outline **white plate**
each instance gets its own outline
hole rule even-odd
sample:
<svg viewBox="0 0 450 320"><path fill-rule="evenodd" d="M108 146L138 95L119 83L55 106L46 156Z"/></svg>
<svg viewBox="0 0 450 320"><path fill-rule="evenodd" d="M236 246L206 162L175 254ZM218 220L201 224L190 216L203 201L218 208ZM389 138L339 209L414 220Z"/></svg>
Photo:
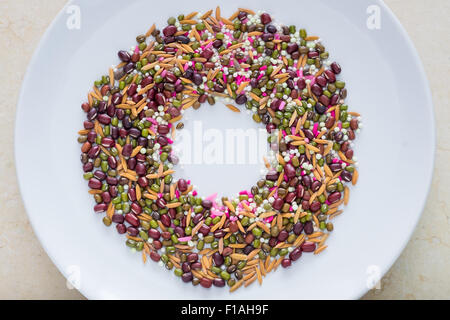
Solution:
<svg viewBox="0 0 450 320"><path fill-rule="evenodd" d="M32 225L45 250L63 274L79 284L81 293L92 299L112 298L225 299L229 298L274 299L358 298L367 291L367 285L374 277L385 273L401 253L415 227L425 203L432 176L435 142L433 108L428 83L419 58L405 31L384 3L375 0L343 1L245 1L248 8L266 10L279 22L305 27L310 33L320 35L333 58L343 65L343 78L348 84L350 109L361 112L365 126L359 138L356 152L360 165L360 182L352 191L350 202L343 215L335 220L335 230L328 240L329 248L319 256L305 255L289 269L278 270L265 278L263 286L253 285L231 294L215 287L209 290L184 284L172 274L154 263L142 264L139 256L124 247L124 238L102 224L100 215L93 213L93 199L88 195L79 160L79 144L75 141L85 115L79 107L93 81L113 64L117 63L116 51L133 45L135 36L145 32L154 21L159 27L170 16L200 10L204 12L214 5L208 1L169 1L165 3L141 0L127 1L93 1L72 1L68 5L78 5L81 11L81 28L69 30L66 26L70 14L63 10L48 29L33 57L24 80L17 110L15 138L15 158L21 193ZM381 29L372 30L367 27L367 8L374 4L380 9ZM222 6L223 15L229 16L243 2L232 0Z"/></svg>

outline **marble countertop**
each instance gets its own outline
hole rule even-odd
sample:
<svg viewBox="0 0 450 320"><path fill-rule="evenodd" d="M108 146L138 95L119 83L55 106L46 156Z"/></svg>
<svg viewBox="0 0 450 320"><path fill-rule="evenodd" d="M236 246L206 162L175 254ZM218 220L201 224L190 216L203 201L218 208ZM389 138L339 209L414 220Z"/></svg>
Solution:
<svg viewBox="0 0 450 320"><path fill-rule="evenodd" d="M0 151L0 217L3 222L0 226L0 299L81 299L85 298L76 290L67 288L65 280L42 248L33 232L24 209L19 192L15 173L13 147L14 114L21 84L29 61L43 33L59 10L64 6L66 0L1 0L0 8L0 94L3 98L0 102L0 143L3 147ZM362 299L450 299L450 207L450 171L447 164L450 159L450 92L448 82L450 71L450 43L443 40L448 39L450 4L449 0L434 0L432 5L424 0L385 0L407 30L415 45L423 62L431 86L436 116L437 140L435 171L432 187L423 215L407 247L387 274L382 279L380 289L375 289L366 294Z"/></svg>

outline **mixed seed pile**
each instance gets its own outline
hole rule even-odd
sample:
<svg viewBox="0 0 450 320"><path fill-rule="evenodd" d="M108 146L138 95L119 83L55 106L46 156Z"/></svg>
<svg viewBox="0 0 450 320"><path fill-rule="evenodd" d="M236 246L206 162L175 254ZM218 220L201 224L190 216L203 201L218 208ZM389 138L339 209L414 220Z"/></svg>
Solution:
<svg viewBox="0 0 450 320"><path fill-rule="evenodd" d="M138 44L131 49L117 52L121 62L95 83L82 108L88 115L79 137L84 176L96 201L95 212L106 212L103 223L109 227L113 222L119 234L126 234L126 245L142 253L143 262L149 258L172 271L184 281L207 288L228 286L232 292L242 285L247 286L256 280L261 283L264 276L279 266L288 267L305 252L321 253L326 247L325 242L333 227L331 220L342 212L338 206L348 203L349 193L348 183L356 184L358 178L357 161L353 154L352 143L361 126L359 113L349 111L344 103L347 93L344 82L336 78L341 72L340 64L329 61L329 54L318 36L309 36L304 29L274 23L269 13L256 13L247 9L240 9L228 19L222 16L219 8L201 14L196 12L168 19L168 25L160 31L153 25L147 33L136 38ZM268 174L248 191L243 191L235 198L200 197L189 180L172 178L178 159L172 148L176 130L183 127L181 121L184 109L198 108L206 101L213 106L218 97L227 99L231 110L241 111L230 102L252 111L254 121L264 124L270 135L268 141L279 146L272 156L265 160Z"/></svg>

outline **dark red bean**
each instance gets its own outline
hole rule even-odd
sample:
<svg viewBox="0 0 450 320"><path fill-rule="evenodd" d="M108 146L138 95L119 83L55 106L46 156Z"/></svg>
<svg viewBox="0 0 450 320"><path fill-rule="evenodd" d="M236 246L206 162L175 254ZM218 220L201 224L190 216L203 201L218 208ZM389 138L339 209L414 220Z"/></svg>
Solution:
<svg viewBox="0 0 450 320"><path fill-rule="evenodd" d="M127 231L130 236L137 236L139 232L139 230L137 228L133 227L129 227L128 226Z"/></svg>
<svg viewBox="0 0 450 320"><path fill-rule="evenodd" d="M150 257L153 261L158 262L160 261L160 256L157 252L153 251L150 253Z"/></svg>
<svg viewBox="0 0 450 320"><path fill-rule="evenodd" d="M341 164L337 163L333 163L329 165L330 170L333 172L337 172L341 170L342 170L342 168Z"/></svg>
<svg viewBox="0 0 450 320"><path fill-rule="evenodd" d="M198 259L198 254L196 253L190 253L187 257L187 261L190 263L196 262Z"/></svg>
<svg viewBox="0 0 450 320"><path fill-rule="evenodd" d="M236 97L235 101L238 105L242 105L246 103L247 102L247 98L245 94L240 94Z"/></svg>
<svg viewBox="0 0 450 320"><path fill-rule="evenodd" d="M278 235L277 240L281 242L282 242L286 241L289 236L289 232L288 232L285 230L281 230Z"/></svg>
<svg viewBox="0 0 450 320"><path fill-rule="evenodd" d="M210 231L210 227L204 224L200 227L199 232L203 234L203 236L207 236L208 235Z"/></svg>
<svg viewBox="0 0 450 320"><path fill-rule="evenodd" d="M283 207L284 203L283 199L279 198L275 199L275 200L272 205L274 209L279 210Z"/></svg>
<svg viewBox="0 0 450 320"><path fill-rule="evenodd" d="M341 196L341 193L338 191L331 193L328 197L327 199L330 204L336 203L336 202L340 200Z"/></svg>
<svg viewBox="0 0 450 320"><path fill-rule="evenodd" d="M262 13L260 17L261 19L261 23L265 24L264 25L268 24L272 21L271 16L267 13L263 13L263 15Z"/></svg>
<svg viewBox="0 0 450 320"><path fill-rule="evenodd" d="M138 203L134 202L133 202L130 207L131 207L131 211L135 214L138 215L142 212L142 208L141 207Z"/></svg>
<svg viewBox="0 0 450 320"><path fill-rule="evenodd" d="M113 214L112 219L113 222L118 223L123 223L125 220L124 216L121 214Z"/></svg>
<svg viewBox="0 0 450 320"><path fill-rule="evenodd" d="M177 27L172 25L170 25L166 27L163 30L163 32L164 36L169 37L174 35L177 31Z"/></svg>
<svg viewBox="0 0 450 320"><path fill-rule="evenodd" d="M281 264L283 268L287 268L290 267L292 263L290 259L283 259L281 263Z"/></svg>
<svg viewBox="0 0 450 320"><path fill-rule="evenodd" d="M313 93L317 96L318 96L322 95L323 91L323 90L319 85L315 83L315 85L314 83L311 87L312 94Z"/></svg>
<svg viewBox="0 0 450 320"><path fill-rule="evenodd" d="M215 252L212 257L213 260L215 265L219 267L223 265L224 261L224 257L218 252Z"/></svg>
<svg viewBox="0 0 450 320"><path fill-rule="evenodd" d="M99 213L99 212L103 212L107 210L107 204L103 203L99 204L98 204L94 206L94 212Z"/></svg>
<svg viewBox="0 0 450 320"><path fill-rule="evenodd" d="M352 173L349 172L344 170L344 172L343 170L340 176L341 177L343 181L349 182L352 181Z"/></svg>
<svg viewBox="0 0 450 320"><path fill-rule="evenodd" d="M169 227L171 226L171 217L170 219L169 215L166 214L161 216L161 222L164 226Z"/></svg>
<svg viewBox="0 0 450 320"><path fill-rule="evenodd" d="M302 255L302 251L301 247L298 247L296 248L289 254L289 258L293 261L294 261L298 260L301 256Z"/></svg>
<svg viewBox="0 0 450 320"><path fill-rule="evenodd" d="M188 188L188 186L186 180L182 179L180 179L177 184L179 191L182 192L186 191Z"/></svg>
<svg viewBox="0 0 450 320"><path fill-rule="evenodd" d="M326 70L324 73L325 78L326 78L329 83L333 83L336 82L336 77L334 73L330 70Z"/></svg>
<svg viewBox="0 0 450 320"><path fill-rule="evenodd" d="M225 280L221 278L215 278L213 281L214 286L219 287L224 287L225 285Z"/></svg>
<svg viewBox="0 0 450 320"><path fill-rule="evenodd" d="M108 204L109 204L111 200L111 196L109 192L107 191L106 191L101 194L103 201L104 202Z"/></svg>
<svg viewBox="0 0 450 320"><path fill-rule="evenodd" d="M296 170L291 163L287 163L284 168L284 169L286 176L290 179L296 176Z"/></svg>
<svg viewBox="0 0 450 320"><path fill-rule="evenodd" d="M130 157L132 153L133 149L133 146L130 144L125 144L122 150L122 155L125 157Z"/></svg>
<svg viewBox="0 0 450 320"><path fill-rule="evenodd" d="M154 240L153 243L153 247L157 250L161 249L162 248L162 244L161 241L158 240Z"/></svg>
<svg viewBox="0 0 450 320"><path fill-rule="evenodd" d="M124 234L126 231L126 226L122 223L119 224L118 225L117 223L116 228L119 234Z"/></svg>
<svg viewBox="0 0 450 320"><path fill-rule="evenodd" d="M315 213L316 212L321 209L321 203L318 201L313 201L310 205L310 210Z"/></svg>
<svg viewBox="0 0 450 320"><path fill-rule="evenodd" d="M83 165L83 171L85 172L89 172L93 170L93 163L91 162L87 162L87 163Z"/></svg>
<svg viewBox="0 0 450 320"><path fill-rule="evenodd" d="M101 189L102 185L102 182L95 178L91 178L88 183L88 186L92 189Z"/></svg>
<svg viewBox="0 0 450 320"><path fill-rule="evenodd" d="M304 194L305 194L305 190L303 186L299 184L300 185L297 185L296 189L296 193L298 198L303 198Z"/></svg>
<svg viewBox="0 0 450 320"><path fill-rule="evenodd" d="M212 280L209 279L205 277L200 280L200 285L205 288L210 288L212 285Z"/></svg>
<svg viewBox="0 0 450 320"><path fill-rule="evenodd" d="M190 272L186 273L184 273L181 277L183 282L187 283L192 281L193 279L193 274Z"/></svg>
<svg viewBox="0 0 450 320"><path fill-rule="evenodd" d="M148 230L148 236L155 240L158 240L160 238L161 234L159 230L151 228L151 229Z"/></svg>
<svg viewBox="0 0 450 320"><path fill-rule="evenodd" d="M296 222L298 223L294 224L293 231L294 234L296 235L300 235L303 230L304 226L301 222Z"/></svg>
<svg viewBox="0 0 450 320"><path fill-rule="evenodd" d="M304 230L307 235L312 234L314 232L313 223L311 221L307 221L304 226Z"/></svg>
<svg viewBox="0 0 450 320"><path fill-rule="evenodd" d="M129 213L125 215L125 220L132 225L132 226L137 227L140 225L140 222L136 215L132 213Z"/></svg>
<svg viewBox="0 0 450 320"><path fill-rule="evenodd" d="M301 246L302 251L305 252L314 252L316 248L316 243L312 242L311 242L305 241L307 242L304 242Z"/></svg>
<svg viewBox="0 0 450 320"><path fill-rule="evenodd" d="M131 56L130 55L127 51L122 50L118 52L118 56L121 61L125 62L129 62L131 60Z"/></svg>
<svg viewBox="0 0 450 320"><path fill-rule="evenodd" d="M330 67L331 67L332 71L336 74L340 74L342 70L340 65L336 62L333 62Z"/></svg>

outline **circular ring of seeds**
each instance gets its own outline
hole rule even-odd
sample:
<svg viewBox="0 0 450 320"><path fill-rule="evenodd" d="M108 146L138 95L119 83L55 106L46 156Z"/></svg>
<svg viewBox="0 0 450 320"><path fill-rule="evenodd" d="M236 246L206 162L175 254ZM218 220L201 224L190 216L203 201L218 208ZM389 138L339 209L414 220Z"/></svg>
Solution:
<svg viewBox="0 0 450 320"><path fill-rule="evenodd" d="M229 19L221 16L220 7L205 13L192 13L169 18L168 23L161 31L153 25L146 34L137 36L137 45L130 49L118 51L120 63L95 82L86 102L81 107L88 114L78 139L81 144L81 160L85 178L96 203L93 211L104 214L103 222L106 226L115 225L116 231L127 236L126 245L141 253L144 264L149 258L170 270L183 281L207 288L229 286L230 292L257 281L261 284L264 277L280 265L287 268L305 252L321 253L326 247L325 242L333 227L331 220L342 212L339 207L349 201L349 183L356 184L358 176L356 158L353 154L353 141L361 126L359 113L349 111L344 101L347 95L345 83L337 78L342 71L339 64L329 59L329 54L319 37L308 35L304 29L274 23L269 13L257 13L247 9L238 9ZM173 175L178 159L172 148L176 130L184 128L181 121L184 110L191 107L198 108L203 103L214 104L217 97L225 98L231 110L241 112L235 105L252 110L254 121L263 124L271 135L268 141L278 146L272 157L266 160L267 174L249 190L241 191L237 198L200 198L189 179L174 180Z"/></svg>

